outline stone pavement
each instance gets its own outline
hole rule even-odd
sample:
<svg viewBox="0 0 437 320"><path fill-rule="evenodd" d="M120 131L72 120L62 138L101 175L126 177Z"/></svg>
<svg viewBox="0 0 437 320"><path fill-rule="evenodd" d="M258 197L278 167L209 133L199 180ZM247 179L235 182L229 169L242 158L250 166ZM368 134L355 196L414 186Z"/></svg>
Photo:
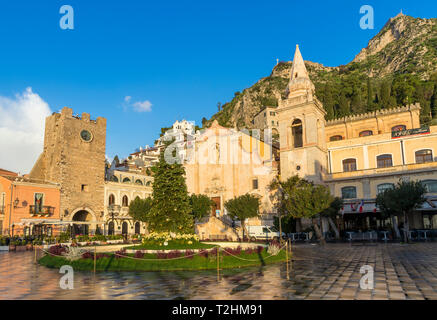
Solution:
<svg viewBox="0 0 437 320"><path fill-rule="evenodd" d="M437 299L437 242L404 245L392 244L365 245L329 244L324 247L305 244L293 245L293 258L288 277L286 263L275 264L259 267L245 268L220 271L220 281L217 281L217 272L213 270L202 271L154 272L101 272L94 275L90 272L74 272L74 290L62 290L59 285L61 275L57 269L49 269L34 263L34 252L9 252L0 253L0 299L140 299L223 299L227 300L254 299L268 300L285 299L293 300L312 299L358 300L409 299ZM368 265L374 268L374 290L360 289L360 267Z"/></svg>
<svg viewBox="0 0 437 320"><path fill-rule="evenodd" d="M305 245L295 245L293 249L294 253L293 267L290 276L293 280L287 291L298 299L355 299L362 300L411 299L437 299L437 243L417 243L409 245L391 244L364 245L334 244L329 244L324 247ZM360 289L360 280L362 276L359 269L366 264L374 268L374 290Z"/></svg>

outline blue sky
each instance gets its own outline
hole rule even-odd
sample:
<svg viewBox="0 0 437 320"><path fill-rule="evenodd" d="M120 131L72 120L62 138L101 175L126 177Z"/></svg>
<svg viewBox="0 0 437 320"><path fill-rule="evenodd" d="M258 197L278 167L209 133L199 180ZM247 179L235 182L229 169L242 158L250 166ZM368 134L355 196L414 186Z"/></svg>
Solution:
<svg viewBox="0 0 437 320"><path fill-rule="evenodd" d="M437 17L437 1L312 1L265 1L129 1L94 0L90 1L16 1L2 1L0 8L0 96L12 98L29 88L47 103L52 111L58 111L63 105L72 107L75 113L89 112L93 118L100 116L107 117L107 155L112 157L116 154L126 156L136 148L153 142L159 135L160 128L182 118L200 123L203 116L208 118L217 111L216 102L224 103L230 100L235 92L250 86L260 78L268 75L278 59L291 61L296 43L300 45L304 59L332 66L348 63L384 25L388 19L403 10L408 15L427 18ZM360 7L365 4L373 5L375 12L375 30L360 30ZM64 3L74 7L74 30L62 30L59 26L59 9ZM136 112L132 103L146 101L152 104L150 112ZM123 100L127 96L132 97L128 104Z"/></svg>

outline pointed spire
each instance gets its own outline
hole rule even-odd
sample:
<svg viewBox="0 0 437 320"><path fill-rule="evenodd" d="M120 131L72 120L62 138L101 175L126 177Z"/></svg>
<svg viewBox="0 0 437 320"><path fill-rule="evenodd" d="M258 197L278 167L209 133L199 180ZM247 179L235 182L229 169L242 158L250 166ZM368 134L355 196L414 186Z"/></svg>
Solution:
<svg viewBox="0 0 437 320"><path fill-rule="evenodd" d="M302 56L299 47L297 43L295 53L293 61L291 79L292 80L299 78L305 78L309 79L309 76Z"/></svg>
<svg viewBox="0 0 437 320"><path fill-rule="evenodd" d="M296 45L296 49L293 61L291 75L289 83L287 87L287 94L289 98L296 96L305 95L309 95L307 94L313 95L315 90L314 84L311 81L298 45Z"/></svg>

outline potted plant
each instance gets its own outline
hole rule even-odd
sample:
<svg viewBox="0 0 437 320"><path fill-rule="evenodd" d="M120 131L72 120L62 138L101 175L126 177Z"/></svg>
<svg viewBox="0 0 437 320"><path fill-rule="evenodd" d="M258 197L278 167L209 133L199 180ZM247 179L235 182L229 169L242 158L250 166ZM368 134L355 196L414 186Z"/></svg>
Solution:
<svg viewBox="0 0 437 320"><path fill-rule="evenodd" d="M9 251L9 246L7 244L7 240L9 240L5 237L1 237L0 235L0 251Z"/></svg>
<svg viewBox="0 0 437 320"><path fill-rule="evenodd" d="M11 239L9 243L9 251L15 251L16 249L16 245L15 240Z"/></svg>
<svg viewBox="0 0 437 320"><path fill-rule="evenodd" d="M16 246L16 251L25 251L27 250L26 241L21 239L19 239L18 241L17 239Z"/></svg>

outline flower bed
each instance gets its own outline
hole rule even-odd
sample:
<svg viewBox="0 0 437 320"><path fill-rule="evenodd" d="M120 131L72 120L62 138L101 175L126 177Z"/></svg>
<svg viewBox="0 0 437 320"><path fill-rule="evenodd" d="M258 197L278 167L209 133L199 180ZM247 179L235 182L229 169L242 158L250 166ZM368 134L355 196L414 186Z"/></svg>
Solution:
<svg viewBox="0 0 437 320"><path fill-rule="evenodd" d="M142 238L142 244L126 248L133 250L165 250L198 249L203 249L212 248L215 246L211 244L205 244L200 242L198 236L194 234L186 234L164 233L152 233Z"/></svg>
<svg viewBox="0 0 437 320"><path fill-rule="evenodd" d="M132 254L127 253L125 249L112 253L98 253L96 257L96 271L165 271L217 269L217 248L209 250L201 250L197 253L192 250L173 250L168 252L148 253L141 252L139 250ZM237 268L261 265L285 261L286 256L285 251L278 248L278 251L272 255L271 248L267 249L261 246L256 248L250 248L243 250L241 247L220 249L219 255L220 259L219 264L221 269ZM66 248L60 246L50 248L50 254L46 255L39 260L39 263L47 267L58 268L65 264L69 264L76 270L85 270L92 271L94 267L94 252L88 252L83 253L76 259L68 259L68 253Z"/></svg>

